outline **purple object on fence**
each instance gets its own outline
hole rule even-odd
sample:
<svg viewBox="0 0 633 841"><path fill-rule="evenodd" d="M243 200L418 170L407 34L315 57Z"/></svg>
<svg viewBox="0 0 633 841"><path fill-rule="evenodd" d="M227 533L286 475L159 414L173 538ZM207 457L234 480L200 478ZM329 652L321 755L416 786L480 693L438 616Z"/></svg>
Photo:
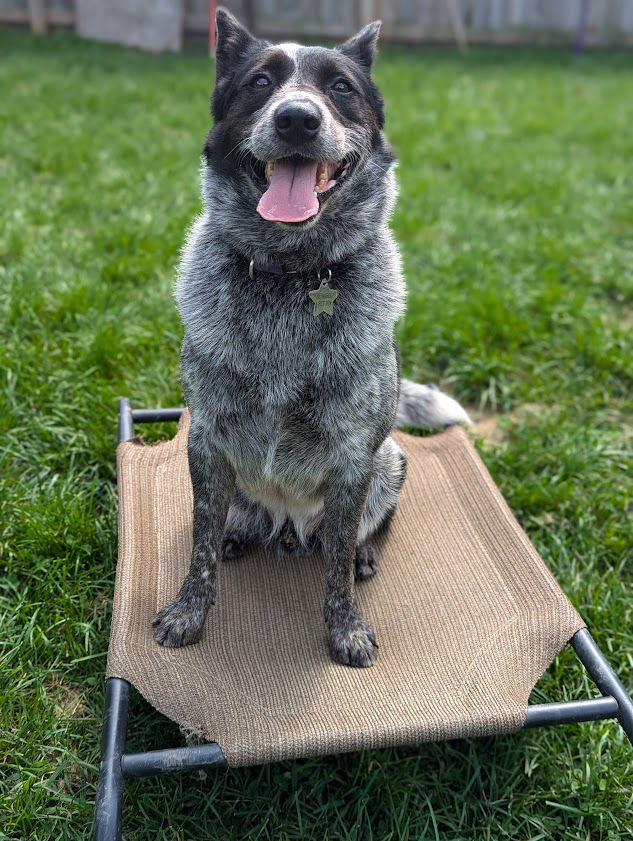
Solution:
<svg viewBox="0 0 633 841"><path fill-rule="evenodd" d="M580 12L577 33L575 49L576 53L580 55L584 52L589 17L591 0L581 0Z"/></svg>

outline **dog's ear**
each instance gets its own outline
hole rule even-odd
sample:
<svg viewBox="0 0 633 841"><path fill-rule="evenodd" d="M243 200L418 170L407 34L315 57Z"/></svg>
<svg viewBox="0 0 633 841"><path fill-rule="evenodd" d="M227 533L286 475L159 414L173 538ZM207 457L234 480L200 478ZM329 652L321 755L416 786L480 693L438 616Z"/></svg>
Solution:
<svg viewBox="0 0 633 841"><path fill-rule="evenodd" d="M233 15L223 8L217 8L215 21L216 27L216 84L222 81L230 74L237 63L246 56L249 50L258 41L239 22Z"/></svg>
<svg viewBox="0 0 633 841"><path fill-rule="evenodd" d="M381 21L377 20L367 25L351 38L336 47L337 50L355 61L364 69L369 72L371 68L376 52L376 47L381 27Z"/></svg>

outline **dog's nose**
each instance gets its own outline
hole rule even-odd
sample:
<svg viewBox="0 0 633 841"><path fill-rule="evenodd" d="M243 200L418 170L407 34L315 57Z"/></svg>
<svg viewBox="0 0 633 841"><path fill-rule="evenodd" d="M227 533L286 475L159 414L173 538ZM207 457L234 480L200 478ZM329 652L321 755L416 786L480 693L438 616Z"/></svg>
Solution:
<svg viewBox="0 0 633 841"><path fill-rule="evenodd" d="M280 105L275 113L275 127L279 136L288 141L298 143L313 139L318 133L321 123L321 116L316 106L308 102L287 102Z"/></svg>

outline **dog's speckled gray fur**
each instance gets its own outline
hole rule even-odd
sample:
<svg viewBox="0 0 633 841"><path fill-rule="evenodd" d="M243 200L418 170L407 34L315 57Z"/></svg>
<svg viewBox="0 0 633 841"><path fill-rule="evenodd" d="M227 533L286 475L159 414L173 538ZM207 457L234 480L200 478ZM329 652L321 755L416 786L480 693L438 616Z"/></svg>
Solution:
<svg viewBox="0 0 633 841"><path fill-rule="evenodd" d="M372 24L336 51L287 45L276 47L252 38L227 12L218 11L217 78L213 101L215 124L207 140L202 174L204 211L192 227L183 253L176 295L185 330L181 374L190 415L189 460L194 496L194 547L190 570L179 594L159 612L154 622L155 639L164 646L180 646L198 640L207 611L214 600L218 557L236 558L253 541L271 541L285 554L322 547L325 558L325 614L333 659L354 666L372 666L377 645L371 627L354 609L353 580L367 578L377 570L371 538L393 514L405 471L405 456L389 434L397 414L400 423L444 424L466 419L461 406L430 387L406 383L399 406L399 367L393 338L395 322L403 312L405 294L398 251L387 224L396 196L392 154L382 132L382 100L369 74L379 27ZM252 167L258 162L299 152L315 160L350 160L350 172L328 196L321 197L319 214L301 225L265 221L254 210L264 189ZM291 98L307 99L324 117L317 137L297 148L276 136L272 123L275 107ZM331 286L339 292L333 316L314 317L308 292L318 287L317 270L332 270ZM352 80L355 96L341 100L323 80L337 76ZM280 276L260 271L249 279L250 259L299 272ZM272 91L252 91L248 79L260 71L273 78Z"/></svg>

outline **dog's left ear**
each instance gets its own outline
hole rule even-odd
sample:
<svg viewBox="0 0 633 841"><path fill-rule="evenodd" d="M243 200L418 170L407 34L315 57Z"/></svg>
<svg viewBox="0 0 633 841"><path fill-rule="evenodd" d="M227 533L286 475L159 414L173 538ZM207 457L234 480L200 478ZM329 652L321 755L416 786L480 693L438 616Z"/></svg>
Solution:
<svg viewBox="0 0 633 841"><path fill-rule="evenodd" d="M369 73L376 53L376 48L382 22L378 20L367 25L351 38L335 48L355 61L364 69Z"/></svg>
<svg viewBox="0 0 633 841"><path fill-rule="evenodd" d="M246 28L241 25L237 19L224 8L218 8L216 14L216 83L225 79L232 71L236 64L247 55L249 49L258 42Z"/></svg>

